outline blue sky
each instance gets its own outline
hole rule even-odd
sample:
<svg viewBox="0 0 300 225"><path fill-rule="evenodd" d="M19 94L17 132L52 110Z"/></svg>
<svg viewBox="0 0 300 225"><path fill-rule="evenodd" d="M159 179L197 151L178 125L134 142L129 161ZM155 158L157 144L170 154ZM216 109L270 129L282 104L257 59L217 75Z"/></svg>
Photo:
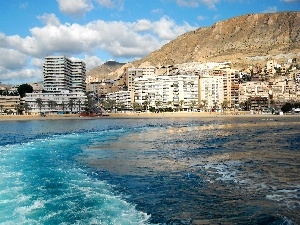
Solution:
<svg viewBox="0 0 300 225"><path fill-rule="evenodd" d="M115 60L119 62L129 62L143 57L182 34L200 27L210 26L219 21L250 13L268 13L288 11L300 11L300 0L46 0L5 0L1 2L0 15L0 82L7 84L18 84L43 80L42 66L44 61L44 57L48 55L64 55L71 58L78 58L85 61L89 70L109 60Z"/></svg>

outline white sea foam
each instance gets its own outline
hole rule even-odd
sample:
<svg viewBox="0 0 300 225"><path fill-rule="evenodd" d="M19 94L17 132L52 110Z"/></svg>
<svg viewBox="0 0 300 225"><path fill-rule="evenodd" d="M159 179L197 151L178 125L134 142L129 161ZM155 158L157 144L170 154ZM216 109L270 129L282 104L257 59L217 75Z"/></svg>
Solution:
<svg viewBox="0 0 300 225"><path fill-rule="evenodd" d="M284 203L288 208L299 208L300 210L300 188L298 185L298 187L287 189L276 190L276 191L272 193L274 194L266 195L266 198L273 201L280 202Z"/></svg>

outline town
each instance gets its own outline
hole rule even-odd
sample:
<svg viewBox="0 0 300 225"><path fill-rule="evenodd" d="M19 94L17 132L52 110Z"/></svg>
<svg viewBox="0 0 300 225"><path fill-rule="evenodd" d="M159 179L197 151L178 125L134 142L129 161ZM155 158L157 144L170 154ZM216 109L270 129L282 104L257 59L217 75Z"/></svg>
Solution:
<svg viewBox="0 0 300 225"><path fill-rule="evenodd" d="M115 79L100 79L96 77L86 76L86 67L85 62L78 60L72 60L64 56L46 56L43 67L43 83L34 83L15 85L0 84L0 106L2 115L31 115L74 114L97 115L120 112L174 112L178 111L193 112L227 112L236 113L240 111L248 111L254 114L273 113L298 113L300 106L300 66L296 58L292 58L280 63L274 59L265 61L265 64L258 63L249 65L245 70L239 70L232 68L231 62L194 62L172 65L154 66L149 63L144 63L136 68L130 63L123 66L123 72Z"/></svg>

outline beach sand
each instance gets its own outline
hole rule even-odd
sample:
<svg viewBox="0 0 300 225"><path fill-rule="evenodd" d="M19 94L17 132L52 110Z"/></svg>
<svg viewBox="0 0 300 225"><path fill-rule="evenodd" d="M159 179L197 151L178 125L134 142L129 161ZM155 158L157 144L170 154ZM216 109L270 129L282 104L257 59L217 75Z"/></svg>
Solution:
<svg viewBox="0 0 300 225"><path fill-rule="evenodd" d="M117 118L122 119L131 118L188 118L201 118L206 117L204 118L212 117L210 118L217 117L275 117L300 116L300 114L294 115L283 115L261 114L251 114L246 111L241 111L243 112L233 113L229 112L225 114L218 113L212 112L214 113L204 112L175 112L153 113L149 113L145 112L139 113L109 113L108 116L87 117L83 117L78 114L65 114L61 115L55 114L44 117L37 115L0 115L0 121L29 120L47 120L70 119L94 119Z"/></svg>

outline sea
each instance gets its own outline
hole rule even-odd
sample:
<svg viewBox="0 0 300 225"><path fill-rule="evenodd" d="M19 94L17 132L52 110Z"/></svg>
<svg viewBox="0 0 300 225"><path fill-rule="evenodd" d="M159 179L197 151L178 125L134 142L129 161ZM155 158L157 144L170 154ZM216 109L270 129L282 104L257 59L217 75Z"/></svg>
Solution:
<svg viewBox="0 0 300 225"><path fill-rule="evenodd" d="M234 117L188 118L113 118L105 117L86 119L4 121L0 122L0 225L37 225L68 224L97 225L190 224L268 224L277 225L300 224L300 116L255 116L251 117L233 116Z"/></svg>

